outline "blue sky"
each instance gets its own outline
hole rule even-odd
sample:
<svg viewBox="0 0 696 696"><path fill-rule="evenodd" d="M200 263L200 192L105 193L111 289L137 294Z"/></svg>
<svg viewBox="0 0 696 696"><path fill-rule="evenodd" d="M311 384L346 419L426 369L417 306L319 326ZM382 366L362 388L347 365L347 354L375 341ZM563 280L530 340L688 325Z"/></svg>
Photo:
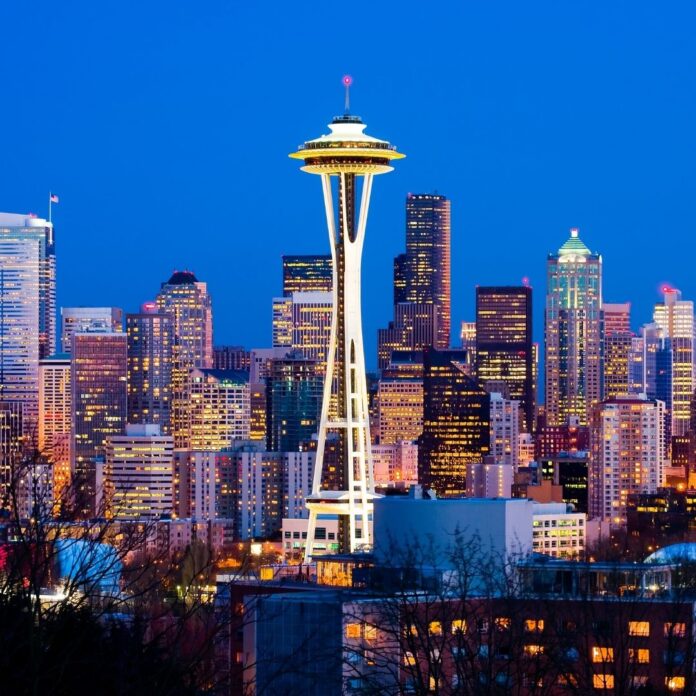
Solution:
<svg viewBox="0 0 696 696"><path fill-rule="evenodd" d="M668 281L695 298L696 166L696 43L692 40L696 9L688 2L407 2L295 3L63 1L0 5L2 106L0 110L0 211L45 213L49 189L62 197L56 215L60 304L115 304L131 312L151 297L174 268L189 268L208 283L214 300L216 342L262 346L270 343L270 302L281 286L280 255L327 251L319 180L302 173L286 155L303 140L323 133L330 118L342 110L341 75L353 74L352 110L363 117L370 133L393 142L408 155L394 173L376 180L365 249L365 324L368 366L375 366L376 329L391 317L391 260L404 246L404 200L407 192L437 191L452 198L453 326L473 315L475 284L514 284L527 275L535 289L536 339L542 342L545 257L566 239L568 227L580 226L582 239L605 258L605 301L633 301L633 326L648 320L661 282Z"/></svg>

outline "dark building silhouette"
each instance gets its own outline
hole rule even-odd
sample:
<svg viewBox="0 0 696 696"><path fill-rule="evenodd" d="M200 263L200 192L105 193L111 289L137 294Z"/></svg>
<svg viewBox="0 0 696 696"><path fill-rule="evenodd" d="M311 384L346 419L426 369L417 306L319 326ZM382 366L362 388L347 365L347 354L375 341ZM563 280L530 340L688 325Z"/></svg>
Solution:
<svg viewBox="0 0 696 696"><path fill-rule="evenodd" d="M490 451L490 396L480 384L471 376L469 367L466 363L466 352L460 350L440 351L430 348L424 351L424 407L423 432L418 441L419 449L419 482L427 488L433 488L440 497L464 495L466 490L466 469L468 464L481 461Z"/></svg>

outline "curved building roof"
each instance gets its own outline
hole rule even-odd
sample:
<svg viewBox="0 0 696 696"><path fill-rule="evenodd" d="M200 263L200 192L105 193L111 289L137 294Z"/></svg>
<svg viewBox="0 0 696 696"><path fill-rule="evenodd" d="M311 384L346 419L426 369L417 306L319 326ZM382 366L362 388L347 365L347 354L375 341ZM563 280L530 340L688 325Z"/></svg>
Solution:
<svg viewBox="0 0 696 696"><path fill-rule="evenodd" d="M168 285L186 285L193 284L198 282L196 276L192 272L188 271L175 271L167 282Z"/></svg>
<svg viewBox="0 0 696 696"><path fill-rule="evenodd" d="M671 563L683 560L696 561L696 543L683 542L666 546L657 550L651 554L645 559L645 563Z"/></svg>

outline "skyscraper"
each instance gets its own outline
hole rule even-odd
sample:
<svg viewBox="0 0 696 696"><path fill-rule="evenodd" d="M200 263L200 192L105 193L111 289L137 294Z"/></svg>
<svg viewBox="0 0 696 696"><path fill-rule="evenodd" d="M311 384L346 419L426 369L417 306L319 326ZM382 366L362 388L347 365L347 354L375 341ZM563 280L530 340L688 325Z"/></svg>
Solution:
<svg viewBox="0 0 696 696"><path fill-rule="evenodd" d="M689 428L691 399L694 391L694 342L695 332L693 302L682 300L680 291L665 285L663 289L663 301L655 305L653 317L654 322L662 329L664 338L669 340L672 353L672 377L671 436L685 435Z"/></svg>
<svg viewBox="0 0 696 696"><path fill-rule="evenodd" d="M437 308L437 338L436 347L443 349L448 348L450 343L451 316L450 241L450 202L445 196L434 194L417 194L409 193L406 200L406 253L396 257L394 264L394 304L409 302L434 304Z"/></svg>
<svg viewBox="0 0 696 696"><path fill-rule="evenodd" d="M321 375L325 374L331 342L331 320L333 308L332 294L327 292L298 292L292 294L292 340L291 347L295 350L299 350L307 358L318 362Z"/></svg>
<svg viewBox="0 0 696 696"><path fill-rule="evenodd" d="M187 406L186 421L188 427L185 447L192 450L209 451L218 451L231 447L234 440L248 440L250 429L250 398L249 373L244 371L231 371L195 368L190 371L185 402Z"/></svg>
<svg viewBox="0 0 696 696"><path fill-rule="evenodd" d="M144 303L139 314L128 314L126 318L128 349L128 422L134 424L158 424L163 435L170 434L171 408L171 390L174 342L173 323L171 315L159 312L156 303Z"/></svg>
<svg viewBox="0 0 696 696"><path fill-rule="evenodd" d="M603 398L608 399L633 393L631 389L631 358L633 347L633 334L630 328L630 303L614 304L604 303L602 310L602 333L603 347L602 351L603 375Z"/></svg>
<svg viewBox="0 0 696 696"><path fill-rule="evenodd" d="M110 435L106 441L106 459L103 490L106 497L106 507L116 520L151 520L172 514L174 483L173 437L160 434L159 425L128 424L124 435Z"/></svg>
<svg viewBox="0 0 696 696"><path fill-rule="evenodd" d="M666 445L664 438L664 404L660 401L649 401L644 398L625 397L612 399L597 404L593 407L590 434L589 516L609 520L615 527L626 523L626 504L629 495L635 493L654 493L663 483L663 470Z"/></svg>
<svg viewBox="0 0 696 696"><path fill-rule="evenodd" d="M532 432L534 423L535 399L533 364L532 317L532 288L527 286L514 287L476 287L476 374L479 381L484 384L489 381L503 382L507 387L509 398L520 402L526 432Z"/></svg>
<svg viewBox="0 0 696 696"><path fill-rule="evenodd" d="M308 440L317 433L323 392L323 380L316 361L306 359L300 351L293 351L283 358L273 360L266 384L267 406L266 412L267 418L267 447L269 451L290 452L299 450L301 442Z"/></svg>
<svg viewBox="0 0 696 696"><path fill-rule="evenodd" d="M124 433L127 420L127 336L123 333L74 333L71 373L72 429L71 458L77 510L83 515L91 516L102 511L97 509L97 467L103 465L107 437Z"/></svg>
<svg viewBox="0 0 696 696"><path fill-rule="evenodd" d="M520 401L505 398L499 393L493 391L490 395L490 454L493 458L494 464L507 466L516 472L518 466L520 423Z"/></svg>
<svg viewBox="0 0 696 696"><path fill-rule="evenodd" d="M171 415L172 427L176 447L184 447L186 440L186 411L185 394L190 372L193 368L213 368L213 345L212 302L207 290L206 283L198 281L194 274L188 271L175 271L167 282L163 283L156 300L159 311L171 316L173 321L174 338L171 389L172 389L172 411Z"/></svg>
<svg viewBox="0 0 696 696"><path fill-rule="evenodd" d="M61 344L63 353L70 354L72 349L72 336L76 333L105 333L114 332L119 333L123 331L123 310L116 307L61 307Z"/></svg>
<svg viewBox="0 0 696 696"><path fill-rule="evenodd" d="M424 362L424 409L423 432L418 441L419 483L434 490L441 497L466 495L466 467L471 463L481 462L490 450L490 396L468 372L465 351L440 351L426 348Z"/></svg>
<svg viewBox="0 0 696 696"><path fill-rule="evenodd" d="M387 329L378 329L378 368L382 370L389 365L392 354L396 351L404 351L421 350L429 346L433 346L438 340L438 316L437 305L426 303L407 303L396 304L394 308L394 321L389 323Z"/></svg>
<svg viewBox="0 0 696 696"><path fill-rule="evenodd" d="M214 347L214 361L213 368L225 370L250 370L250 351L241 346L227 346L218 346Z"/></svg>
<svg viewBox="0 0 696 696"><path fill-rule="evenodd" d="M29 433L36 426L38 415L39 377L39 359L55 353L55 284L56 276L54 231L51 223L38 217L0 212L0 310L0 401L21 402L24 406L24 426Z"/></svg>
<svg viewBox="0 0 696 696"><path fill-rule="evenodd" d="M547 270L547 293L545 323L545 395L547 424L551 426L565 425L569 417L577 416L581 425L587 424L591 405L599 401L601 394L601 324L602 292L602 260L600 255L592 253L579 237L577 229L571 229L570 236L557 253L548 255Z"/></svg>
<svg viewBox="0 0 696 696"><path fill-rule="evenodd" d="M72 417L71 372L71 363L70 356L66 354L58 354L41 360L39 366L39 404L38 443L39 451L45 456L52 466L53 474L53 494L56 501L60 502L70 483L70 442Z"/></svg>
<svg viewBox="0 0 696 696"><path fill-rule="evenodd" d="M282 259L283 275L283 296L289 297L295 292L332 292L332 263L330 255L284 255Z"/></svg>

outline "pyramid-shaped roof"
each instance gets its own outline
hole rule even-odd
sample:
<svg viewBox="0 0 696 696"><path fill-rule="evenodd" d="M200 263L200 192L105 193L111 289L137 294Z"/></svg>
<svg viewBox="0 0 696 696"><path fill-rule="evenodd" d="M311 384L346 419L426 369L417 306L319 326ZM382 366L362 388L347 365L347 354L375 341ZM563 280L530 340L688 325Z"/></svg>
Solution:
<svg viewBox="0 0 696 696"><path fill-rule="evenodd" d="M578 236L579 232L577 228L573 228L570 232L570 236L566 242L561 246L558 252L559 256L591 256L591 251Z"/></svg>

